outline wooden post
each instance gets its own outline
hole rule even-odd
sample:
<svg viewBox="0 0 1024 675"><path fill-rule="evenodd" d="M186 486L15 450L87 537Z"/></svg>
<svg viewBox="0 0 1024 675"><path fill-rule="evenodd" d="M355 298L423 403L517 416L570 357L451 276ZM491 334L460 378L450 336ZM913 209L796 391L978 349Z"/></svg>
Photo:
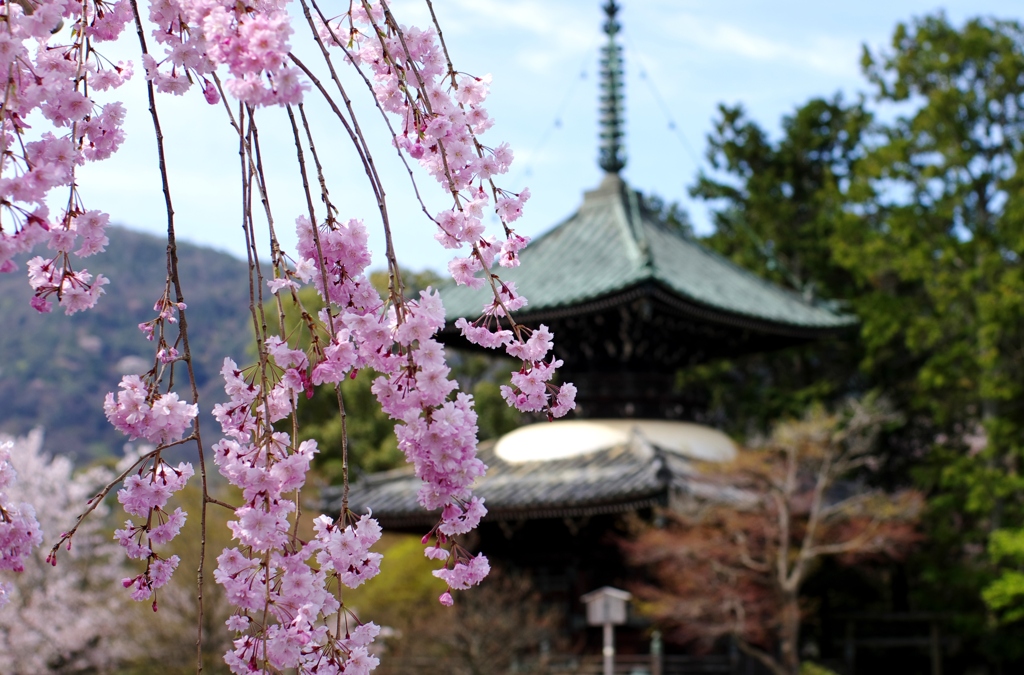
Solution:
<svg viewBox="0 0 1024 675"><path fill-rule="evenodd" d="M614 625L621 625L626 623L627 617L627 603L631 598L631 594L623 590L605 586L581 597L581 601L586 605L587 617L587 624L595 626L599 625L603 626L603 646L602 651L604 666L603 671L604 675L614 675L615 648L614 643Z"/></svg>
<svg viewBox="0 0 1024 675"><path fill-rule="evenodd" d="M603 675L614 675L614 662L615 658L614 635L613 623L607 622L603 624L603 647L602 651L603 657Z"/></svg>
<svg viewBox="0 0 1024 675"><path fill-rule="evenodd" d="M651 675L662 675L662 657L663 647L661 634L659 630L654 630L652 633L650 649L650 657Z"/></svg>
<svg viewBox="0 0 1024 675"><path fill-rule="evenodd" d="M844 651L844 655L847 675L855 675L855 623L853 619L848 619L846 625L846 629Z"/></svg>
<svg viewBox="0 0 1024 675"><path fill-rule="evenodd" d="M931 666L931 675L942 675L942 655L940 633L939 622L933 619L930 623L930 644Z"/></svg>

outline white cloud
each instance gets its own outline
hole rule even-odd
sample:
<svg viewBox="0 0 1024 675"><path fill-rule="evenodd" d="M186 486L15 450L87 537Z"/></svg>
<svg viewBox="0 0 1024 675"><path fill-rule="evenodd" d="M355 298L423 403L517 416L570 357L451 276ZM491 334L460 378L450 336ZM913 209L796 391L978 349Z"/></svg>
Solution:
<svg viewBox="0 0 1024 675"><path fill-rule="evenodd" d="M774 62L808 69L826 74L847 77L856 75L860 41L838 36L817 34L801 40L769 37L752 32L733 23L712 20L687 13L679 13L665 18L664 28L675 40L715 52L760 62Z"/></svg>
<svg viewBox="0 0 1024 675"><path fill-rule="evenodd" d="M593 53L601 36L595 28L601 18L594 7L583 14L592 20L581 20L581 9L577 3L534 0L452 0L451 5L457 11L450 11L441 19L446 31L459 32L464 39L472 30L481 33L482 39L493 40L496 33L517 46L510 50L517 64L532 73L545 73L569 60Z"/></svg>

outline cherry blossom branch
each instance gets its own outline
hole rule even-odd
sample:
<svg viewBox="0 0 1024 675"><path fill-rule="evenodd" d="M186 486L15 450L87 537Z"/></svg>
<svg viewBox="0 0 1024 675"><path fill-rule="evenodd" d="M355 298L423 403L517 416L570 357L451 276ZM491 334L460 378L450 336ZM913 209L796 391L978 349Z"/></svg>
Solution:
<svg viewBox="0 0 1024 675"><path fill-rule="evenodd" d="M450 79L453 87L458 87L455 78L456 72L453 65L441 27L437 19L433 4L431 0L425 0L431 17L432 23L438 35L438 40L444 54Z"/></svg>
<svg viewBox="0 0 1024 675"><path fill-rule="evenodd" d="M309 184L304 155L293 113L289 106L287 112L292 129L300 175L307 206L310 223L316 224L317 220ZM323 260L323 249L319 235L319 230L314 227L313 232L314 241L317 249L318 259ZM327 288L328 284L327 271L321 264L318 269L323 287ZM334 329L333 320L328 323L328 328L332 337L334 336ZM331 216L330 208L328 207L327 219L330 220ZM326 192L323 193L326 199Z"/></svg>
<svg viewBox="0 0 1024 675"><path fill-rule="evenodd" d="M203 485L201 552L197 576L197 673L202 671L204 580L208 504L234 509L229 525L237 545L218 556L215 577L238 607L227 625L237 636L224 659L234 672L300 670L325 663L336 670L367 672L378 663L366 650L378 628L357 622L343 603L341 586L355 587L378 573L380 556L368 550L381 537L377 521L348 511L349 466L346 410L340 383L360 369L377 371L372 390L386 413L400 423L399 446L423 480L418 500L443 514L425 540L427 557L444 562L435 574L449 586L439 601L452 604L451 592L475 586L490 570L486 558L461 547L456 538L474 529L487 511L470 486L487 469L476 455L477 420L470 396L459 392L435 335L445 322L443 304L434 290L405 299L384 186L369 144L327 47L331 40L341 47L374 98L423 212L439 229L438 238L447 248L470 248L470 257L453 259L453 265L483 270L495 300L480 321L513 328L494 339L524 360L505 397L516 404L568 410L562 387L556 407L547 383L559 362L543 363L551 338L544 326L532 332L516 323L511 313L526 302L491 270L499 247L480 222L489 184L505 233L500 264L513 267L526 240L509 229L529 194L501 191L489 176L506 172L513 155L506 145L486 149L477 138L491 123L481 106L487 82L460 79L442 42L447 72L438 84L436 34L400 26L387 4L349 4L352 43L345 46L313 0L302 0L303 10L340 100L290 51L290 17L281 7L173 0L149 5L154 40L166 50L161 61L149 54L137 0L108 6L82 0L72 44L64 50L70 113L56 123L70 128L74 152L54 184L71 185L59 229L23 204L3 202L13 221L13 237L50 239L57 256L29 262L34 307L44 312L53 294L69 314L93 305L107 280L71 268L70 252L78 235L88 238L83 255L102 249L104 215L85 211L73 177L82 155L109 153L119 140L122 111L115 106L85 127L96 106L86 95L101 78L92 60L91 40L110 39L132 19L139 37L168 225L167 278L156 316L139 327L157 346L152 370L123 378L118 394L109 394L103 408L112 424L130 437L151 440L158 448L122 476L118 500L142 525L129 520L115 535L129 557L145 561L145 572L122 582L136 600L150 599L169 579L180 560L155 549L178 535L187 513L164 510L168 499L194 474L190 464L169 465L158 451L195 440ZM241 370L228 358L221 369L229 401L212 408L225 436L211 448L220 472L242 492L242 504L233 506L210 496L198 418L198 397L177 257L174 213L156 92L182 93L198 82L208 104L222 103L239 141L242 223L249 269L249 309L257 345L257 363ZM389 272L389 292L384 300L365 276L371 260L362 221L342 222L332 202L302 98L304 73L348 133L378 204ZM342 422L343 506L339 519L317 517L313 541L299 540L300 491L317 447L315 441L299 441L298 400L326 383L334 386ZM296 220L299 240L294 259L281 250L265 170L256 111L261 105L287 105L309 217ZM19 143L22 155L6 154L15 171L34 170L37 151L21 134L23 113L7 107L19 100L9 77L0 114L12 132L1 141ZM429 214L406 156L420 160L452 200L451 208L434 217ZM308 350L292 348L280 290L288 287L311 338ZM264 279L257 234L256 198L267 218L273 278ZM313 281L325 304L315 319L298 298L299 284ZM184 362L192 391L191 404L177 399L178 360ZM327 217L318 220L307 169L315 169ZM279 335L270 332L264 282L275 297ZM321 35L309 7L311 2L331 39ZM0 230L0 252L11 250L9 233ZM317 589L314 598L291 596L299 588ZM364 40L355 24L369 25L374 35ZM48 18L33 28L45 42ZM402 130L392 125L388 112L404 117ZM378 42L381 61L364 60ZM335 633L320 631L336 612ZM304 647L281 650L282 638ZM99 25L105 12L125 14ZM103 81L122 80L120 66ZM227 103L225 93L239 100L237 111ZM180 323L174 340L167 324ZM36 62L18 55L29 70Z"/></svg>
<svg viewBox="0 0 1024 675"><path fill-rule="evenodd" d="M341 513L342 519L347 518L350 483L348 455L347 417L340 383L335 383L335 390L341 424L341 444L343 488ZM299 109L305 133L314 161L328 220L332 219L332 209L324 176L303 107L300 104ZM311 222L316 222L314 209L310 193L306 171L304 155L293 113L290 106L287 111L291 124L305 193ZM317 229L313 228L319 261L323 259L323 250ZM333 319L330 315L330 304L326 302L331 337L335 338L335 328ZM318 265L324 288L328 287L325 266ZM394 298L394 277L391 277L392 294Z"/></svg>
<svg viewBox="0 0 1024 675"><path fill-rule="evenodd" d="M306 141L313 159L319 185L321 192L321 197L327 211L327 220L331 220L337 213L337 209L331 202L326 180L313 137L305 112L305 108L303 104L299 104L298 108L305 136ZM293 127L293 134L295 131L295 125L291 109L289 106L288 111ZM308 196L308 183L305 187Z"/></svg>
<svg viewBox="0 0 1024 675"><path fill-rule="evenodd" d="M373 161L358 126L353 119L351 124L326 90L322 83L309 68L293 54L289 54L290 60L298 66L310 79L329 105L342 124L356 149L375 194L385 237L385 255L392 279L390 289L393 301L401 296L401 279L387 210L385 194ZM351 113L350 103L342 90L346 104Z"/></svg>
<svg viewBox="0 0 1024 675"><path fill-rule="evenodd" d="M96 495L89 500L86 510L78 516L72 528L62 534L58 542L52 546L46 561L56 566L56 556L61 546L72 539L85 519L100 505L114 487L118 485L140 465L157 456L165 448L157 448L141 456L119 475L114 479L106 484Z"/></svg>
<svg viewBox="0 0 1024 675"><path fill-rule="evenodd" d="M188 336L188 326L184 307L185 303L179 275L173 207L164 146L164 139L156 103L152 80L147 80L147 93L149 108L157 146L158 165L165 205L168 242L167 246L168 276L174 287L179 311L179 333L183 348L182 358L187 368L192 404L198 406L199 396ZM207 528L207 504L210 497L205 462L205 453L201 436L199 415L192 420L200 469L202 496L200 524L200 550L197 571L197 638L196 643L197 673L201 674L203 669L202 651L203 647L204 581ZM149 53L137 0L129 0L141 51L145 60Z"/></svg>
<svg viewBox="0 0 1024 675"><path fill-rule="evenodd" d="M326 28L335 45L340 48L366 86L368 90L372 92L373 86L363 69L343 42L338 37L333 28L315 0L311 0L311 5L316 11L321 21ZM415 197L424 215L436 225L436 221L426 205L421 195L417 181L405 155L396 144L395 150L408 175ZM393 140L397 139L397 135L391 122L376 96L372 96L373 101ZM306 19L314 38L321 50L326 53L325 58L330 59L329 53L317 31L311 16L306 11ZM337 87L342 88L339 80ZM299 0L304 4L305 0Z"/></svg>

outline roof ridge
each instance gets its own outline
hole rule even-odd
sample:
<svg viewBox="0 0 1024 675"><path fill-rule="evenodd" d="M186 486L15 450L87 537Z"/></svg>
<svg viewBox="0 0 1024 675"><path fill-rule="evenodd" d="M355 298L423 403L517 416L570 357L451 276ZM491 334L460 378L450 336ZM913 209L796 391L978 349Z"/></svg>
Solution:
<svg viewBox="0 0 1024 675"><path fill-rule="evenodd" d="M616 228L625 239L625 244L630 262L635 265L634 276L639 280L651 277L652 262L649 243L644 232L643 222L637 194L619 174L608 172L595 190L587 191L584 196L584 203L578 212L581 216L585 209L595 209L606 206L612 216Z"/></svg>
<svg viewBox="0 0 1024 675"><path fill-rule="evenodd" d="M639 193L623 182L625 193L629 206L627 216L634 239L639 250L642 262L641 266L653 274L653 260L649 242L644 227L643 215L639 207Z"/></svg>

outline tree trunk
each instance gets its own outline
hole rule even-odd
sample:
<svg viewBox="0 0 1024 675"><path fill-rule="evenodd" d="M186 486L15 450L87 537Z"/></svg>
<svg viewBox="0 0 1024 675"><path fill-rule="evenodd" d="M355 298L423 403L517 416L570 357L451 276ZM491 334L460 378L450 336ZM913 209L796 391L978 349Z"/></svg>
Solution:
<svg viewBox="0 0 1024 675"><path fill-rule="evenodd" d="M771 671L772 675L790 675L774 656L748 643L738 636L734 636L736 646L745 654L755 659Z"/></svg>
<svg viewBox="0 0 1024 675"><path fill-rule="evenodd" d="M800 667L799 650L800 613L798 593L785 591L782 595L781 622L779 636L780 660L787 675L798 675Z"/></svg>

